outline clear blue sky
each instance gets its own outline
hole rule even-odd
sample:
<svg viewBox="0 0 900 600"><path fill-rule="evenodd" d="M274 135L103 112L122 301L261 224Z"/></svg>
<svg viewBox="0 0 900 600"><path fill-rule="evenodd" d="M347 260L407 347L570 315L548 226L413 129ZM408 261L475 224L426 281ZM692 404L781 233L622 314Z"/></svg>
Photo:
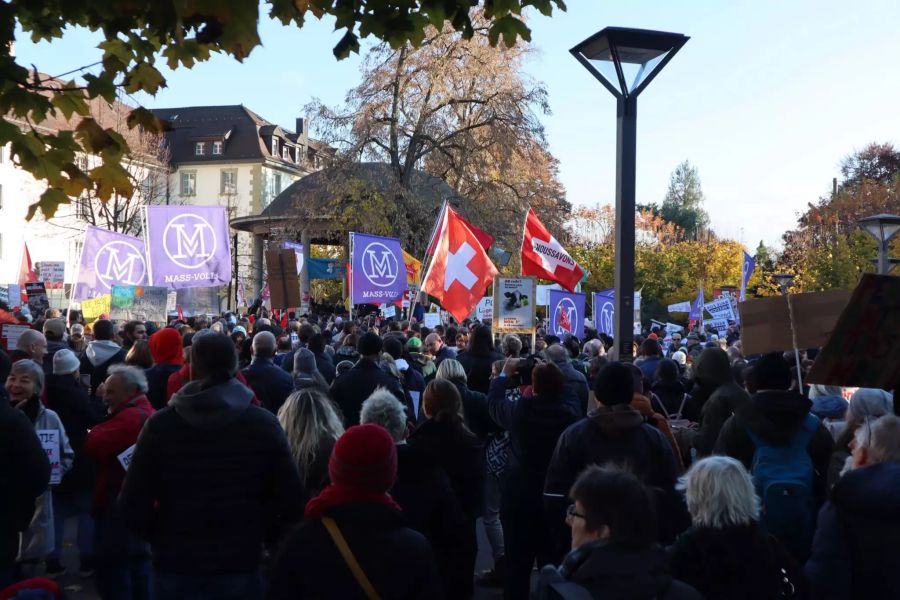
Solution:
<svg viewBox="0 0 900 600"><path fill-rule="evenodd" d="M552 151L561 161L561 177L573 205L614 202L615 106L613 97L572 58L567 49L604 26L613 25L676 31L692 38L640 98L638 116L637 202L661 201L672 169L685 158L699 169L714 230L754 247L760 239L775 245L807 204L828 193L842 157L872 141L900 143L900 34L900 3L896 0L837 0L637 1L568 0L569 10L550 19L535 14L529 19L538 53L527 70L547 85L553 115L544 119ZM328 22L309 21L301 31L262 19L261 34L264 43L242 64L222 56L187 71L167 74L169 86L155 98L139 97L149 107L242 103L272 121L291 128L303 105L315 96L336 104L359 79L359 56L338 63L330 51L339 38ZM16 51L24 64L34 63L43 71L56 75L99 59L95 35L73 30L61 41L37 46L20 39Z"/></svg>

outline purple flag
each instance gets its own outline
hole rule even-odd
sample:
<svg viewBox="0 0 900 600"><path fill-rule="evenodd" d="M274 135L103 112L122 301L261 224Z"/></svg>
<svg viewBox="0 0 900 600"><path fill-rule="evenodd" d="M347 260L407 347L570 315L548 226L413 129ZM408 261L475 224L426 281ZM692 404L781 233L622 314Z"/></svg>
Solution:
<svg viewBox="0 0 900 600"><path fill-rule="evenodd" d="M148 272L146 264L143 241L138 238L88 225L84 238L75 289L72 298L77 301L91 299L111 292L111 285L146 285Z"/></svg>
<svg viewBox="0 0 900 600"><path fill-rule="evenodd" d="M689 321L697 321L702 320L703 316L703 308L705 303L704 296L702 288L699 288L698 295L691 307L691 311L689 314Z"/></svg>
<svg viewBox="0 0 900 600"><path fill-rule="evenodd" d="M179 289L198 287L208 287L227 284L231 278L231 254L229 232L225 208L220 206L147 206L146 211L147 220L146 243L151 285Z"/></svg>
<svg viewBox="0 0 900 600"><path fill-rule="evenodd" d="M352 258L351 275L352 304L376 304L392 302L400 298L406 290L406 270L399 239L376 236L367 234L351 233Z"/></svg>
<svg viewBox="0 0 900 600"><path fill-rule="evenodd" d="M755 269L755 259L745 251L743 253L742 272L742 276L739 300L742 302L745 301L746 288L750 278Z"/></svg>
<svg viewBox="0 0 900 600"><path fill-rule="evenodd" d="M593 296L593 314L595 326L598 333L603 333L611 337L614 337L615 315L614 288L610 288L599 292L595 292Z"/></svg>
<svg viewBox="0 0 900 600"><path fill-rule="evenodd" d="M567 292L559 290L549 290L549 298L550 332L563 340L567 334L579 339L584 338L584 322L585 294Z"/></svg>

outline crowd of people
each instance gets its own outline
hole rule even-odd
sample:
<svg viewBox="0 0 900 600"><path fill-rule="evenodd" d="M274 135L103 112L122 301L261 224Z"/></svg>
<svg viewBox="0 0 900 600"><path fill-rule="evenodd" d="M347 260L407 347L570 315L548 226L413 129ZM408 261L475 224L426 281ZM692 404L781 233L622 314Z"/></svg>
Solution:
<svg viewBox="0 0 900 600"><path fill-rule="evenodd" d="M304 598L466 600L478 586L501 588L507 600L569 598L630 599L900 598L900 423L890 391L800 384L793 353L743 356L738 327L721 336L693 327L683 335L652 329L637 338L634 363L616 361L612 340L589 329L584 339L496 334L475 320L428 329L418 322L331 314L273 319L261 314L190 318L163 323L95 321L84 325L74 311L65 318L50 311L0 355L0 537L0 588L3 599L35 587L56 598L64 537L74 527L80 577L92 577L102 600ZM480 538L494 560L491 570L475 572ZM803 352L801 369L809 369L817 353Z"/></svg>

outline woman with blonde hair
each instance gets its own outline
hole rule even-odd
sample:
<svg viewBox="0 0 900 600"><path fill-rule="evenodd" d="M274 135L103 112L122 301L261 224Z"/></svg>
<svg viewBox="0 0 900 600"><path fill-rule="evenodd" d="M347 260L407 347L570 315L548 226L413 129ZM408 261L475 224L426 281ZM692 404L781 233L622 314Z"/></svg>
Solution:
<svg viewBox="0 0 900 600"><path fill-rule="evenodd" d="M760 505L751 475L738 460L723 456L713 456L696 462L680 481L693 524L669 549L671 576L694 587L708 600L733 600L790 597L805 597L806 583L800 568L784 547L772 536L764 532L758 524Z"/></svg>
<svg viewBox="0 0 900 600"><path fill-rule="evenodd" d="M328 462L337 439L344 433L342 418L327 395L317 388L309 387L294 392L288 397L278 411L277 417L285 432L293 456L297 464L304 487L310 497L317 495L329 483L328 472Z"/></svg>

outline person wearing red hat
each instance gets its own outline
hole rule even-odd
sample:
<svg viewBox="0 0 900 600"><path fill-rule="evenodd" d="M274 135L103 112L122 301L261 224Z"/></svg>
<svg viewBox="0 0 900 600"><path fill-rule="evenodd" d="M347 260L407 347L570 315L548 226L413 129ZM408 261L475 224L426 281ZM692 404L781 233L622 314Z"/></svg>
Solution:
<svg viewBox="0 0 900 600"><path fill-rule="evenodd" d="M183 364L182 338L176 329L167 327L156 332L149 339L149 349L153 359L153 366L145 371L148 382L148 398L156 411L166 406L167 400L167 384L170 376L179 371Z"/></svg>
<svg viewBox="0 0 900 600"><path fill-rule="evenodd" d="M430 544L422 534L406 526L400 508L388 492L396 480L397 456L394 439L383 427L373 424L352 426L338 439L329 462L330 485L308 503L305 510L305 520L286 540L273 567L267 598L271 600L292 599L299 597L361 599L366 598L417 599L442 597L439 577Z"/></svg>

